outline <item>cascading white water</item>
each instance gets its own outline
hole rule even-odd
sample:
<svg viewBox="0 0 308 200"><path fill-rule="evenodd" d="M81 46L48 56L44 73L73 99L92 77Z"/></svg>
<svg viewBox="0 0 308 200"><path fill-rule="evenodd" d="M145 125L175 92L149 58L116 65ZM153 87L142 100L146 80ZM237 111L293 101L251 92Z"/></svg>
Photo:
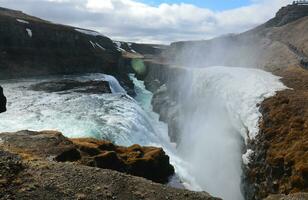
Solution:
<svg viewBox="0 0 308 200"><path fill-rule="evenodd" d="M0 115L0 132L9 131L16 131L24 129L37 130L54 129L62 132L69 137L91 137L107 139L121 145L130 145L136 143L143 145L151 145L162 146L171 158L171 162L176 167L176 172L187 188L195 190L204 190L212 194L228 200L238 200L242 199L240 188L241 174L241 151L242 139L253 138L258 131L257 125L260 114L256 105L265 98L271 96L277 91L285 88L274 75L260 70L223 67L213 67L193 70L193 78L189 91L183 91L188 98L182 101L183 107L181 118L182 130L177 151L170 143L167 126L158 120L158 115L153 113L151 104L152 94L146 90L142 81L139 81L131 74L137 95L135 100L128 96L115 78L101 74L90 74L82 76L51 77L47 79L0 81L8 100L8 111ZM51 93L29 90L30 86L39 82L56 80L64 78L82 80L105 80L109 81L113 94L85 94L72 91Z"/></svg>
<svg viewBox="0 0 308 200"><path fill-rule="evenodd" d="M90 75L78 76L52 77L39 79L12 80L7 82L1 82L8 100L8 111L0 115L0 128L1 132L8 131L16 131L24 129L37 130L43 130L50 129L59 130L69 137L91 137L107 139L121 145L129 145L137 143L144 145L152 143L160 144L161 142L152 121L134 99L128 96L115 78L108 75L100 74L88 74ZM111 89L114 93L112 94L92 94L80 93L72 91L50 93L42 91L34 91L29 89L31 85L46 81L62 80L60 79L75 79L80 81L93 80L105 80L109 81Z"/></svg>
<svg viewBox="0 0 308 200"><path fill-rule="evenodd" d="M190 164L188 170L195 179L200 188L212 194L227 200L239 200L243 199L241 191L241 174L242 156L241 152L243 141L249 138L253 139L258 132L258 121L261 116L258 110L257 105L262 102L265 98L274 95L275 91L285 89L279 78L265 71L254 69L226 67L210 67L199 69L190 69L192 73L192 80L190 80L190 87L186 88L187 98L181 101L182 106L180 125L181 134L178 149L179 156Z"/></svg>

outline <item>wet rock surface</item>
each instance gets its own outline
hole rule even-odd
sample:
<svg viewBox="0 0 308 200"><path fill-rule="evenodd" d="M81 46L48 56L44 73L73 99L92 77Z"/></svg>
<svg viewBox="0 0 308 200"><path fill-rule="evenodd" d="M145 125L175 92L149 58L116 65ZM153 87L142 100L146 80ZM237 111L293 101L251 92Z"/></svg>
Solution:
<svg viewBox="0 0 308 200"><path fill-rule="evenodd" d="M128 175L112 170L86 166L82 163L87 161L91 163L95 162L99 165L123 165L122 161L130 163L137 166L138 171L143 169L144 166L149 167L145 162L155 159L157 156L161 158L165 156L162 150L158 148L134 146L128 147L118 147L109 142L90 139L74 139L70 140L64 137L61 133L52 131L38 132L22 131L15 133L0 133L0 154L0 199L123 199L127 200L144 199L150 199L199 200L213 200L217 199L204 192L193 192L185 190L172 188L152 182L143 178ZM151 164L157 164L158 160Z"/></svg>
<svg viewBox="0 0 308 200"><path fill-rule="evenodd" d="M87 81L81 82L83 81L69 80L62 80L60 81L44 82L33 85L32 85L30 89L37 91L56 92L62 92L70 90L72 90L76 92L85 93L91 93L98 94L107 93L111 93L111 90L108 81Z"/></svg>
<svg viewBox="0 0 308 200"><path fill-rule="evenodd" d="M7 101L6 96L5 98L3 91L3 89L0 85L0 113L3 112L7 111L6 110L6 105Z"/></svg>

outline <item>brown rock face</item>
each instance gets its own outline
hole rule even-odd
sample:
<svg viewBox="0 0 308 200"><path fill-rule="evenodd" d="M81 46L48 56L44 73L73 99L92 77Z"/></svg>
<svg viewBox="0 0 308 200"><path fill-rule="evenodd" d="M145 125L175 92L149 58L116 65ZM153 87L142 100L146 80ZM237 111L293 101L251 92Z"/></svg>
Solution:
<svg viewBox="0 0 308 200"><path fill-rule="evenodd" d="M75 144L81 153L81 157L80 163L90 166L94 166L102 168L106 168L128 173L133 175L138 176L144 177L153 181L163 183L168 181L168 177L174 173L174 168L169 163L169 158L161 148L151 147L142 147L139 145L135 145L127 147L116 146L109 142L93 139L72 139L71 141Z"/></svg>
<svg viewBox="0 0 308 200"><path fill-rule="evenodd" d="M308 192L308 102L308 71L300 68L289 68L285 70L276 73L284 78L281 80L289 87L294 89L278 92L276 96L270 98L264 101L261 106L261 111L263 115L263 119L260 125L260 132L256 140L252 145L255 151L252 161L249 166L248 175L248 181L253 185L252 188L254 195L247 199L261 199L271 194L286 194L300 192Z"/></svg>
<svg viewBox="0 0 308 200"><path fill-rule="evenodd" d="M142 147L138 145L134 145L130 147L117 146L107 141L86 138L80 139L68 139L58 132L52 131L35 132L29 131L22 131L14 133L4 133L0 134L0 138L3 142L3 146L11 151L20 155L24 158L29 160L42 159L53 159L59 162L74 162L83 165L114 170L146 178L156 182L163 183L167 182L169 177L174 174L174 168L169 162L169 158L161 148L151 147Z"/></svg>
<svg viewBox="0 0 308 200"><path fill-rule="evenodd" d="M0 85L0 113L3 112L7 111L6 110L6 105L7 101L6 98L3 93L3 89Z"/></svg>
<svg viewBox="0 0 308 200"><path fill-rule="evenodd" d="M283 195L271 195L264 200L304 200L308 199L308 193L295 193L297 194Z"/></svg>

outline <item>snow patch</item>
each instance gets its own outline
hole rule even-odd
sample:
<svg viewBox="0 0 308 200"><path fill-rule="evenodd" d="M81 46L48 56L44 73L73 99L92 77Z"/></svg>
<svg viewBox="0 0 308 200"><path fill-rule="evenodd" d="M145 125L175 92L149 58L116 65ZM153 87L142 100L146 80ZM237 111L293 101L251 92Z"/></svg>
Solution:
<svg viewBox="0 0 308 200"><path fill-rule="evenodd" d="M121 47L122 43L121 45L121 42L117 41L113 41L113 42L116 46L117 50L120 51L126 52L127 51L122 48Z"/></svg>
<svg viewBox="0 0 308 200"><path fill-rule="evenodd" d="M27 33L30 38L32 38L32 34L33 36L32 31L32 30L28 28L26 28Z"/></svg>
<svg viewBox="0 0 308 200"><path fill-rule="evenodd" d="M29 24L29 22L21 19L16 19L18 22L26 24Z"/></svg>
<svg viewBox="0 0 308 200"><path fill-rule="evenodd" d="M104 36L100 33L95 31L90 30L80 29L76 28L75 30L81 33L93 36Z"/></svg>
<svg viewBox="0 0 308 200"><path fill-rule="evenodd" d="M107 50L98 43L97 42L95 43L90 40L89 42L92 46L94 48L98 47L103 50L105 50L103 51Z"/></svg>
<svg viewBox="0 0 308 200"><path fill-rule="evenodd" d="M96 45L97 46L103 50L107 50L98 43L95 43Z"/></svg>
<svg viewBox="0 0 308 200"><path fill-rule="evenodd" d="M88 42L92 45L93 48L96 48L95 44L91 41Z"/></svg>
<svg viewBox="0 0 308 200"><path fill-rule="evenodd" d="M131 47L132 45L132 43L127 43L129 47L131 52L135 53L139 53L137 52Z"/></svg>

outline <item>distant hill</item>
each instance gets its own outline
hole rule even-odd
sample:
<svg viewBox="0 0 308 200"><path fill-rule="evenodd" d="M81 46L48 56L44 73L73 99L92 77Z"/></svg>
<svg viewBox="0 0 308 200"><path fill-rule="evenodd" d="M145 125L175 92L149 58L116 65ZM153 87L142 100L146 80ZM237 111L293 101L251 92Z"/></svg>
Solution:
<svg viewBox="0 0 308 200"><path fill-rule="evenodd" d="M293 65L308 68L308 5L289 5L280 9L274 18L264 24L244 33L238 34L231 34L210 40L198 41L188 41L172 43L170 47L162 54L163 59L174 65L184 65L194 67L198 67L216 65L245 66L264 68L272 70Z"/></svg>

